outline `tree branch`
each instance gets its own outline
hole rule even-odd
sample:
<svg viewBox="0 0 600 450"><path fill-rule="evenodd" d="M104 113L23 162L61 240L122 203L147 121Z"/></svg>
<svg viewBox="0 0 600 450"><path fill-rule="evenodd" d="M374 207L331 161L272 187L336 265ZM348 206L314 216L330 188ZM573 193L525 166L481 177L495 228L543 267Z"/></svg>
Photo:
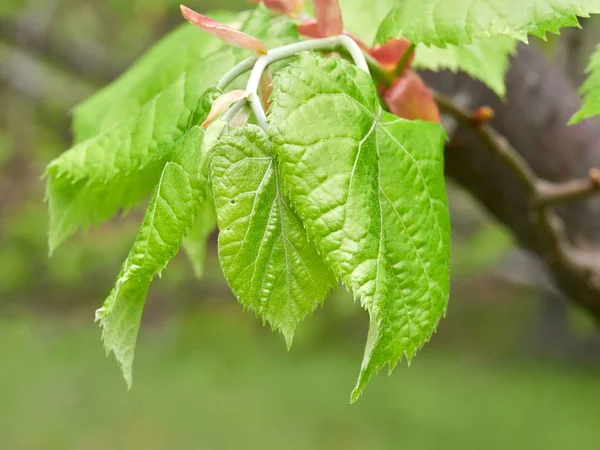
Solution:
<svg viewBox="0 0 600 450"><path fill-rule="evenodd" d="M555 283L567 297L588 311L600 322L600 200L600 196L592 197L592 193L597 192L597 172L589 167L600 167L600 121L589 120L575 126L567 126L568 119L578 109L580 100L575 89L558 70L550 65L530 46L522 46L507 76L507 101L501 101L486 87L462 74L425 72L423 76L428 84L453 99L448 105L442 99L440 106L456 118L457 125L446 148L446 174L471 192L498 220L509 228L523 247L533 253L552 276ZM479 126L470 111L476 110L482 105L490 105L496 115L489 123ZM462 105L457 109L451 104Z"/></svg>
<svg viewBox="0 0 600 450"><path fill-rule="evenodd" d="M594 168L589 171L590 175L587 179L574 180L562 183L555 183L539 179L521 155L511 147L507 140L494 131L491 126L473 119L474 115L456 105L448 98L436 92L435 98L442 111L450 114L461 123L471 129L483 142L488 151L493 155L503 160L519 178L530 196L530 211L536 218L541 232L547 234L549 257L557 261L563 269L572 272L574 276L586 278L593 276L600 276L600 261L594 262L581 257L577 248L570 243L564 232L564 227L561 220L550 207L556 203L577 198L582 198L600 192L600 170Z"/></svg>

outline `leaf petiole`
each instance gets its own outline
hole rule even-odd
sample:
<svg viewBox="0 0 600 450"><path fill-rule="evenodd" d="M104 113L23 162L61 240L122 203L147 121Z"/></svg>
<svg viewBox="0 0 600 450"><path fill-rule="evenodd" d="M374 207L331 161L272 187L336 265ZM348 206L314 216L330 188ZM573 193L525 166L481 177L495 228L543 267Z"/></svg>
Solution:
<svg viewBox="0 0 600 450"><path fill-rule="evenodd" d="M332 51L340 47L350 54L356 66L367 73L370 73L368 64L362 51L356 42L351 38L345 35L339 35L325 38L307 40L287 45L270 50L267 54L259 57L251 57L246 59L227 72L217 83L217 88L223 90L239 76L251 69L251 73L245 90L249 93L248 97L237 102L230 108L225 117L230 121L233 117L245 104L249 103L261 128L266 131L268 124L266 115L257 93L261 77L268 66L273 63L288 58L304 51L327 50Z"/></svg>

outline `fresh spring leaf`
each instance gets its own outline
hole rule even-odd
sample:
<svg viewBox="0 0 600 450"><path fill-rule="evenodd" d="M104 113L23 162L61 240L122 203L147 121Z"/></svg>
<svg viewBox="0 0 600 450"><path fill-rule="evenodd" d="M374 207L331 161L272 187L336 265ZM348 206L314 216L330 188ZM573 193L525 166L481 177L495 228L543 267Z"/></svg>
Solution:
<svg viewBox="0 0 600 450"><path fill-rule="evenodd" d="M428 47L422 44L417 46L413 67L436 71L447 69L453 72L462 71L474 78L481 81L496 93L499 97L504 98L506 93L505 76L510 64L510 56L516 53L517 42L510 38L502 36L492 38L475 40L472 44L464 44L457 46L449 45L445 48L433 47Z"/></svg>
<svg viewBox="0 0 600 450"><path fill-rule="evenodd" d="M156 274L160 274L170 260L178 251L182 241L198 217L201 205L205 202L208 184L207 175L207 156L210 150L210 140L204 136L204 130L195 125L179 142L175 151L174 159L165 165L156 191L147 210L135 242L120 272L115 286L101 308L97 311L96 320L100 321L103 331L103 341L108 353L113 352L122 370L125 380L130 388L132 381L132 366L136 341L145 300L149 285Z"/></svg>
<svg viewBox="0 0 600 450"><path fill-rule="evenodd" d="M505 36L526 42L528 34L544 38L547 32L558 33L560 28L565 27L579 26L577 17L587 17L591 14L600 13L600 0L451 0L404 0L398 2L382 23L377 33L377 42L384 42L391 38L404 37L416 43L444 47L448 44L458 45L472 43L474 39L480 39L498 36Z"/></svg>
<svg viewBox="0 0 600 450"><path fill-rule="evenodd" d="M324 58L305 53L294 63L276 75L271 100L270 129L282 181L293 208L304 224L307 234L336 276L351 289L371 315L371 330L358 382L352 396L353 401L357 399L370 377L388 364L391 370L403 354L409 359L431 336L445 310L449 291L449 221L443 174L443 144L445 133L439 124L403 120L382 111L371 77L341 59Z"/></svg>
<svg viewBox="0 0 600 450"><path fill-rule="evenodd" d="M429 47L423 44L417 44L413 68L437 71L447 69L455 72L460 70L483 82L502 98L505 94L505 74L509 66L509 57L516 51L516 43L513 39L503 36L499 37L475 40L471 43L458 45L448 45L444 48ZM389 12L398 4L397 0L340 0L344 22L348 31L357 36L367 43L371 43L374 39L377 28Z"/></svg>
<svg viewBox="0 0 600 450"><path fill-rule="evenodd" d="M248 125L220 138L219 143L214 147L211 168L211 178L220 232L218 241L221 266L231 288L243 306L250 309L274 328L282 331L289 348L297 324L323 302L334 280L313 246L309 243L300 221L283 196L276 169L272 146L264 132L256 126Z"/></svg>
<svg viewBox="0 0 600 450"><path fill-rule="evenodd" d="M150 100L179 78L181 74L190 70L206 57L223 46L219 40L200 32L190 24L184 24L170 33L133 64L122 76L81 103L74 109L73 129L76 142L80 142L103 132L111 126L135 115ZM223 20L236 20L232 14L220 14Z"/></svg>
<svg viewBox="0 0 600 450"><path fill-rule="evenodd" d="M570 121L570 124L578 123L585 119L596 115L600 115L600 44L599 44L592 55L588 66L586 70L588 77L581 87L580 92L583 98L583 103L580 110L574 115Z"/></svg>
<svg viewBox="0 0 600 450"><path fill-rule="evenodd" d="M149 195L153 190L176 143L186 132L191 114L196 108L203 92L219 78L235 61L233 55L225 50L219 54L205 59L206 67L202 66L180 78L145 106L138 116L121 123L98 136L80 143L51 162L47 168L47 196L50 214L49 243L51 251L72 234L80 227L86 228L111 217L121 209L127 211Z"/></svg>
<svg viewBox="0 0 600 450"><path fill-rule="evenodd" d="M136 115L114 125L104 132L77 145L51 162L47 169L47 198L49 202L50 218L49 244L51 251L80 227L86 228L110 218L121 209L127 211L151 194L177 141L198 118L198 114L191 116L198 104L201 94L237 62L247 56L247 52L221 45L219 49L195 62L172 83L166 86L161 83L153 84L151 90L141 79L139 88L133 96L141 99L158 89L163 89L151 98ZM286 18L272 19L272 15L262 7L250 14L242 28L259 36L270 45L279 45L297 38L297 33L291 21ZM90 107L88 117L92 123L96 116L99 123L104 120L102 102L95 107ZM109 88L106 103L117 101L123 91ZM158 61L168 65L172 60L166 56L167 50L158 51ZM140 76L154 66L146 62L139 71ZM180 57L175 51L175 62Z"/></svg>
<svg viewBox="0 0 600 450"><path fill-rule="evenodd" d="M225 53L233 52L236 62L250 55L248 51L227 46L220 40L201 31L186 23L168 35L151 49L118 79L75 108L74 115L74 129L77 142L103 132L109 127L137 113L148 102L184 74L203 69L212 71L209 62L204 58L221 54L226 49ZM250 13L233 14L224 12L209 14L213 19L235 26L241 26L240 30L257 37L271 47L288 43L297 38L297 33L291 21L285 17L275 18L261 5Z"/></svg>

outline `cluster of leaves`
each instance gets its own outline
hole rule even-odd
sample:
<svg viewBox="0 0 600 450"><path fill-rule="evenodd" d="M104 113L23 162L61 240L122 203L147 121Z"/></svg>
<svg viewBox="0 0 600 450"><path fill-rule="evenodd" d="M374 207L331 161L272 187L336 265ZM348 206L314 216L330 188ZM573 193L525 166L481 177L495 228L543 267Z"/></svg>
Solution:
<svg viewBox="0 0 600 450"><path fill-rule="evenodd" d="M360 377L351 398L356 399L371 376L387 365L391 369L404 355L409 359L430 338L447 306L449 275L449 223L443 176L443 144L445 137L431 93L409 66L463 70L486 81L500 96L504 93L503 76L517 41L577 24L577 17L600 12L600 0L452 0L375 0L343 0L343 22L337 1L315 0L316 21L294 18L304 9L302 0L266 0L253 11L237 15L221 14L218 19L234 25L235 30L184 8L185 17L212 35L247 49L234 48L188 25L177 29L140 59L124 76L76 108L74 128L78 144L49 164L46 172L50 222L49 242L51 251L79 228L87 228L151 199L137 237L111 293L97 313L107 350L114 353L130 386L135 343L149 284L183 245L200 275L207 234L218 224L220 262L229 285L242 304L283 334L289 347L297 324L323 302L330 288L341 280L369 312L371 325ZM242 102L251 92L222 93L220 79L253 50L260 53L303 40L298 31L315 38L349 34L390 82L377 87L370 75L344 59L309 51L272 66L273 78L266 77L261 92L267 110L267 128L248 123ZM598 57L590 67L592 75L584 90L588 93L586 112L598 107ZM217 118L235 98L241 112ZM362 42L376 36L376 45L370 48Z"/></svg>

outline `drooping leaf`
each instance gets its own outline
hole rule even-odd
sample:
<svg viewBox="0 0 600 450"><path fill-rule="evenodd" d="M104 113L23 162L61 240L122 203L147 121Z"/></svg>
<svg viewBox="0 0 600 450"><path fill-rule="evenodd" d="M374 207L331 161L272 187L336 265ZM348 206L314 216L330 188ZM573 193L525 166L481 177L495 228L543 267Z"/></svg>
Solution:
<svg viewBox="0 0 600 450"><path fill-rule="evenodd" d="M274 328L281 331L290 347L295 329L300 321L322 303L334 280L313 246L308 241L300 221L283 196L272 153L272 146L264 132L255 126L248 125L220 138L214 149L211 165L211 178L219 227L219 256L224 274L231 288L243 306L250 309Z"/></svg>
<svg viewBox="0 0 600 450"><path fill-rule="evenodd" d="M50 215L49 243L51 250L81 227L85 228L110 218L121 209L126 211L150 195L176 142L191 126L207 118L204 114L195 114L201 94L237 62L249 53L220 44L220 49L196 61L172 83L165 87L150 99L135 116L115 124L102 133L77 145L50 163L47 170L48 182L47 187ZM298 37L292 21L284 17L273 19L270 12L261 6L248 16L243 29L254 34L270 45L284 44ZM90 109L88 117L91 121L101 108L102 102ZM122 91L116 89L115 93L107 94L107 98L111 98ZM157 53L163 56L168 52L164 49ZM170 60L162 58L162 62L167 64ZM100 115L98 120L102 121L104 116ZM144 65L145 70L152 66ZM153 86L158 89L160 83Z"/></svg>
<svg viewBox="0 0 600 450"><path fill-rule="evenodd" d="M196 108L203 92L219 78L235 60L232 54L224 52L204 60L207 65L185 75L147 104L138 116L121 123L98 136L80 143L51 162L47 168L47 196L50 216L49 235L49 244L51 251L81 227L86 228L112 217L121 209L126 211L137 204L152 192L176 142L187 130L191 114Z"/></svg>
<svg viewBox="0 0 600 450"><path fill-rule="evenodd" d="M210 193L200 207L200 211L187 235L183 241L183 247L191 263L196 277L201 278L204 273L206 248L208 239L212 232L217 226L216 216L214 202Z"/></svg>
<svg viewBox="0 0 600 450"><path fill-rule="evenodd" d="M449 222L443 175L443 142L445 133L439 124L403 120L382 111L371 77L345 61L304 54L297 61L275 76L270 119L270 127L281 178L295 210L305 226L310 240L315 244L334 274L342 280L369 311L371 318L371 330L359 379L351 399L356 400L370 377L386 365L392 368L404 354L409 359L431 336L445 310L449 291Z"/></svg>
<svg viewBox="0 0 600 450"><path fill-rule="evenodd" d="M391 38L404 37L413 42L444 47L448 44L458 45L472 43L474 39L480 39L498 36L505 36L526 42L528 34L544 38L547 32L558 33L560 28L578 26L578 17L587 17L591 14L600 13L600 0L451 0L403 0L398 2L382 23L377 33L377 42L384 42Z"/></svg>
<svg viewBox="0 0 600 450"><path fill-rule="evenodd" d="M206 57L218 55L227 47L222 41L201 31L189 24L184 24L168 35L151 49L118 79L76 107L74 114L74 131L78 142L101 133L109 127L134 115L148 102L174 82L183 74L204 68L212 70L205 60ZM265 43L269 48L288 43L297 38L297 33L292 21L285 17L273 18L271 13L262 5L249 13L236 14L220 12L208 15L214 19L226 23L256 37ZM246 50L228 47L238 62L251 54Z"/></svg>
<svg viewBox="0 0 600 450"><path fill-rule="evenodd" d="M222 42L215 38L200 32L190 24L184 24L170 33L133 64L122 76L77 106L74 111L73 128L76 142L80 142L101 133L111 126L136 114L149 101L177 79L181 74L190 70L206 57L222 46ZM229 13L221 13L215 16L218 20L229 21L236 20L236 16Z"/></svg>
<svg viewBox="0 0 600 450"><path fill-rule="evenodd" d="M167 162L163 170L155 193L150 203L131 251L124 263L113 289L101 308L97 311L96 320L100 321L103 331L103 341L108 353L113 352L121 368L127 384L131 388L132 378L132 366L135 347L144 304L149 285L156 274L160 274L170 260L178 251L183 239L191 228L199 214L200 208L205 201L208 183L207 176L207 149L203 148L204 130L196 126L191 129L179 142L175 151L173 161Z"/></svg>
<svg viewBox="0 0 600 450"><path fill-rule="evenodd" d="M600 115L600 44L599 44L592 55L590 61L586 70L588 77L581 87L580 92L583 98L583 102L579 111L574 115L570 121L570 124L574 124L580 122L585 119L596 115Z"/></svg>
<svg viewBox="0 0 600 450"><path fill-rule="evenodd" d="M502 36L493 38L474 40L471 44L448 45L444 48L430 47L423 44L417 44L413 67L419 69L426 69L436 71L443 69L448 69L455 72L460 70L483 82L501 97L505 96L505 74L509 66L509 57L516 51L516 40ZM389 12L399 3L395 0L340 0L345 25L348 30L369 44L373 42L377 28Z"/></svg>

